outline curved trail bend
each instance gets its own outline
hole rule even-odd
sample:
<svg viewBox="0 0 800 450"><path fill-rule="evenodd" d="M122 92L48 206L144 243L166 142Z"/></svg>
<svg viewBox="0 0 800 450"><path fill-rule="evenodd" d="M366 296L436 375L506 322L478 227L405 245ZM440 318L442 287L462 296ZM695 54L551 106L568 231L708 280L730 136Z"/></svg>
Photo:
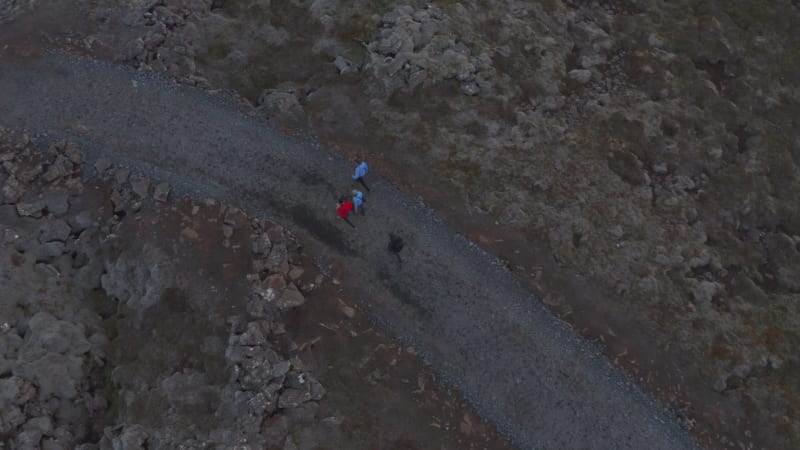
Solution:
<svg viewBox="0 0 800 450"><path fill-rule="evenodd" d="M588 344L550 314L489 255L481 251L442 222L427 207L371 174L366 217L353 217L360 229L355 233L335 217L335 196L350 189L349 178L353 164L316 146L313 142L285 135L262 121L245 115L232 100L187 87L176 86L152 74L57 54L48 54L39 60L0 62L0 125L25 129L54 138L64 137L77 141L91 158L104 157L170 183L180 192L198 196L213 195L307 232L320 241L363 288L364 299L382 299L373 305L375 315L401 339L413 344L437 371L460 389L482 415L494 423L522 448L665 449L694 448L694 443L665 410L644 394ZM407 241L402 269L386 250L388 231L400 230Z"/></svg>

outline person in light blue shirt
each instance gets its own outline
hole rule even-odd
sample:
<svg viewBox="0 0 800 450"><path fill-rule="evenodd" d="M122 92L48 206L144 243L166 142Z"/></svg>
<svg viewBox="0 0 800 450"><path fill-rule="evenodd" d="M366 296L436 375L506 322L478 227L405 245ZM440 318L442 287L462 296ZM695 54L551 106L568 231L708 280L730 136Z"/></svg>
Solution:
<svg viewBox="0 0 800 450"><path fill-rule="evenodd" d="M368 192L371 189L365 184L364 178L368 172L368 166L365 161L361 161L359 165L356 167L354 175L353 174L352 179L361 183Z"/></svg>
<svg viewBox="0 0 800 450"><path fill-rule="evenodd" d="M352 190L352 202L354 206L354 211L358 213L365 214L365 210L363 205L365 201L366 201L362 192L357 190Z"/></svg>

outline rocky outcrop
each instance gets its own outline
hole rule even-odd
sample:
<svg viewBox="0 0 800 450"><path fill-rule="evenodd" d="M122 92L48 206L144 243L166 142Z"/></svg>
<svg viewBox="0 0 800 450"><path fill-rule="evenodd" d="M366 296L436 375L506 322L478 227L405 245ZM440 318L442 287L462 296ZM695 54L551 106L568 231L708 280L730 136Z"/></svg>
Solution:
<svg viewBox="0 0 800 450"><path fill-rule="evenodd" d="M305 302L289 273L291 252L298 247L292 235L278 225L250 217L244 211L209 200L200 205L186 204L190 217L181 221L175 207L167 198L168 184L157 184L151 197L151 180L101 160L94 165L99 178L92 181L91 195L86 195L80 168L84 157L70 142L56 142L43 154L31 150L29 137L0 129L0 179L7 191L15 190L0 207L3 254L11 257L0 259L0 272L8 275L0 305L0 443L16 448L75 448L126 449L231 446L262 448L282 446L294 423L287 413L302 409L304 418L312 417L325 390L298 358L276 351L276 334L285 333L279 314ZM209 237L204 228L224 228L217 249L230 252L245 242L252 244L252 252L243 259L254 272L240 277L241 297L219 305L210 281L190 266L199 259L178 256L172 239L158 238L169 231L170 225L180 231L182 245L187 249ZM142 228L163 222L167 224L156 234L138 235ZM241 314L217 315L239 302Z"/></svg>
<svg viewBox="0 0 800 450"><path fill-rule="evenodd" d="M381 17L378 25L379 29L376 39L366 45L367 54L363 70L372 81L377 95L388 95L399 89L409 91L421 85L428 86L450 80L458 82L463 93L467 95L474 95L491 92L492 60L486 52L474 56L471 49L460 39L451 23L453 19L435 5L416 10L412 6L403 5Z"/></svg>

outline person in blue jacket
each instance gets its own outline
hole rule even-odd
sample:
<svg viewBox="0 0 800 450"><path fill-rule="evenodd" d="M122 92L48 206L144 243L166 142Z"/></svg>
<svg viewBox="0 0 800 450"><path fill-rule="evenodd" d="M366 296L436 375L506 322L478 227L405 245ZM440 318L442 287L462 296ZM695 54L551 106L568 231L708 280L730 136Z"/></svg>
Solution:
<svg viewBox="0 0 800 450"><path fill-rule="evenodd" d="M368 172L368 166L365 161L361 161L359 165L355 168L355 172L352 179L361 183L368 192L371 189L365 184L364 178Z"/></svg>
<svg viewBox="0 0 800 450"><path fill-rule="evenodd" d="M354 206L354 211L358 213L365 214L365 210L363 205L366 200L362 192L357 190L352 190L352 202Z"/></svg>

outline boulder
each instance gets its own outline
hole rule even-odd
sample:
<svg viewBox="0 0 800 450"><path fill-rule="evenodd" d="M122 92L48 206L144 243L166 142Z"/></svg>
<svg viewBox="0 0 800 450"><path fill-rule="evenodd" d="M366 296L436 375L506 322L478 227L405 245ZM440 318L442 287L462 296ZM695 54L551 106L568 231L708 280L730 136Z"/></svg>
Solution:
<svg viewBox="0 0 800 450"><path fill-rule="evenodd" d="M230 226L234 229L239 229L249 224L249 219L245 213L245 212L240 209L235 207L229 206L225 211L223 219L223 223Z"/></svg>
<svg viewBox="0 0 800 450"><path fill-rule="evenodd" d="M37 261L47 261L49 262L65 253L66 247L64 242L56 241L52 241L50 242L46 242L32 249L31 253ZM45 268L44 266L48 266L43 274L52 275L51 270L52 266L42 264L44 265L40 268Z"/></svg>
<svg viewBox="0 0 800 450"><path fill-rule="evenodd" d="M305 402L311 400L311 395L308 389L285 389L280 395L278 402L278 407L283 409L292 408L296 408Z"/></svg>
<svg viewBox="0 0 800 450"><path fill-rule="evenodd" d="M43 165L41 163L37 163L27 170L21 171L17 174L17 178L21 181L25 183L30 183L34 181L43 173L44 169ZM13 174L15 170L8 170Z"/></svg>
<svg viewBox="0 0 800 450"><path fill-rule="evenodd" d="M130 177L130 181L131 187L133 191L139 198L143 199L148 197L150 184L150 179L146 177L134 175Z"/></svg>
<svg viewBox="0 0 800 450"><path fill-rule="evenodd" d="M239 377L239 382L241 389L245 390L258 391L260 390L276 377L273 374L273 368L269 361L263 356L258 355L254 357L245 359L241 364L241 373Z"/></svg>
<svg viewBox="0 0 800 450"><path fill-rule="evenodd" d="M199 233L195 230L189 227L184 227L180 233L181 238L187 240L191 241L195 240L199 238Z"/></svg>
<svg viewBox="0 0 800 450"><path fill-rule="evenodd" d="M112 439L112 446L113 450L144 450L148 448L147 441L149 436L146 430L143 426L136 424L132 425L125 425L120 433Z"/></svg>
<svg viewBox="0 0 800 450"><path fill-rule="evenodd" d="M169 196L170 191L170 187L168 183L161 183L157 185L154 190L153 197L156 201L163 203L167 201Z"/></svg>
<svg viewBox="0 0 800 450"><path fill-rule="evenodd" d="M270 238L267 233L260 233L253 241L251 248L252 253L258 256L264 255L268 255L272 247L272 243Z"/></svg>
<svg viewBox="0 0 800 450"><path fill-rule="evenodd" d="M14 440L14 444L15 448L24 449L36 449L40 448L40 444L42 437L42 433L37 430L27 430L18 434Z"/></svg>
<svg viewBox="0 0 800 450"><path fill-rule="evenodd" d="M32 191L25 193L19 201L16 206L18 214L23 217L31 217L38 218L42 216L42 212L46 205L45 201Z"/></svg>
<svg viewBox="0 0 800 450"><path fill-rule="evenodd" d="M52 419L48 416L41 416L39 417L31 418L23 425L23 430L33 430L38 431L44 435L51 435L53 432L53 423Z"/></svg>
<svg viewBox="0 0 800 450"><path fill-rule="evenodd" d="M114 179L119 185L123 185L128 182L131 172L130 168L118 168L114 170Z"/></svg>
<svg viewBox="0 0 800 450"><path fill-rule="evenodd" d="M51 182L68 176L72 174L74 170L74 165L67 156L62 155L58 155L54 163L49 166L42 177L43 181Z"/></svg>
<svg viewBox="0 0 800 450"><path fill-rule="evenodd" d="M708 304L719 291L721 286L718 283L709 281L695 281L692 283L691 294L695 302L702 304Z"/></svg>
<svg viewBox="0 0 800 450"><path fill-rule="evenodd" d="M79 234L94 224L95 219L93 214L89 211L84 210L76 214L68 219L68 222L72 231L72 233Z"/></svg>
<svg viewBox="0 0 800 450"><path fill-rule="evenodd" d="M297 120L301 119L305 113L304 109L294 92L290 91L279 91L272 89L268 89L263 92L259 98L259 109L262 109L271 114L275 114L288 119Z"/></svg>
<svg viewBox="0 0 800 450"><path fill-rule="evenodd" d="M48 218L49 219L44 220L40 229L39 241L43 243L55 241L65 242L71 233L71 227L64 220Z"/></svg>
<svg viewBox="0 0 800 450"><path fill-rule="evenodd" d="M5 180L2 187L2 201L5 203L16 203L20 198L24 192L23 188L17 178L12 175Z"/></svg>
<svg viewBox="0 0 800 450"><path fill-rule="evenodd" d="M267 342L262 332L260 324L257 322L249 322L247 326L247 330L243 334L239 336L239 345L248 346L258 346L265 345Z"/></svg>
<svg viewBox="0 0 800 450"><path fill-rule="evenodd" d="M267 258L267 269L272 273L284 274L289 271L288 250L285 244L273 241L272 248Z"/></svg>
<svg viewBox="0 0 800 450"><path fill-rule="evenodd" d="M23 376L32 380L38 388L38 398L43 400L53 395L63 400L70 400L76 397L82 374L83 361L81 357L64 355L52 352L48 352L40 357L29 361L21 360L20 365L20 372Z"/></svg>
<svg viewBox="0 0 800 450"><path fill-rule="evenodd" d="M172 262L155 247L146 246L142 249L133 249L124 253L115 261L106 263L105 272L100 279L103 290L109 295L127 304L127 306L136 310L142 311L158 303L167 289L174 285L175 279L171 271Z"/></svg>
<svg viewBox="0 0 800 450"><path fill-rule="evenodd" d="M84 162L85 156L83 152L80 149L77 143L69 141L65 143L63 149L63 153L74 165L79 166Z"/></svg>
<svg viewBox="0 0 800 450"><path fill-rule="evenodd" d="M305 299L303 295L294 284L290 284L281 294L275 302L275 305L281 310L286 310L298 307L305 303Z"/></svg>
<svg viewBox="0 0 800 450"><path fill-rule="evenodd" d="M25 422L25 416L19 407L15 405L7 405L0 409L0 433L8 434L17 429L22 424Z"/></svg>
<svg viewBox="0 0 800 450"><path fill-rule="evenodd" d="M337 56L333 63L340 75L345 75L354 72L353 63L349 60L341 56Z"/></svg>
<svg viewBox="0 0 800 450"><path fill-rule="evenodd" d="M78 356L82 355L90 350L91 346L86 337L82 326L66 321L57 319L46 312L38 312L28 321L28 331L25 338L28 346L38 347L61 354L77 355Z"/></svg>
<svg viewBox="0 0 800 450"><path fill-rule="evenodd" d="M66 190L62 188L49 188L43 192L42 198L49 213L57 217L62 216L68 212L69 208L68 194Z"/></svg>
<svg viewBox="0 0 800 450"><path fill-rule="evenodd" d="M592 73L590 70L582 69L575 69L570 71L569 71L567 75L569 79L577 83L581 84L585 84L591 79Z"/></svg>

